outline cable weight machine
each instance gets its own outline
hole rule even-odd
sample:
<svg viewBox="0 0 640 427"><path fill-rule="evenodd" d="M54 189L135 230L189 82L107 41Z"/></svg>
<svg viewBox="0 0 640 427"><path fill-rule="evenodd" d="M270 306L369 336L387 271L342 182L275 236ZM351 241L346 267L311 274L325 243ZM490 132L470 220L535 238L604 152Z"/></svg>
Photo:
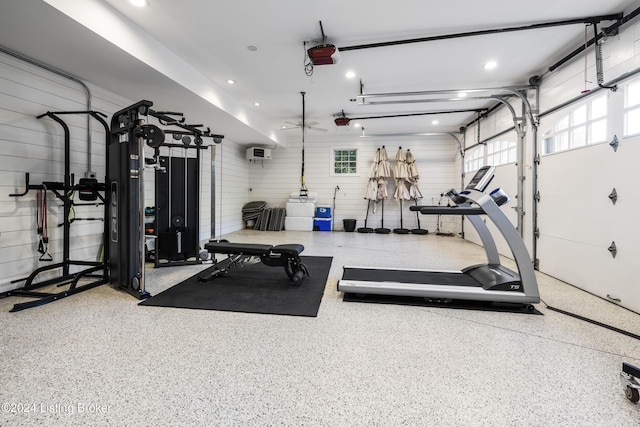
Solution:
<svg viewBox="0 0 640 427"><path fill-rule="evenodd" d="M181 113L171 112L158 112L151 109L152 101L142 100L114 114L112 118L108 155L110 159L108 173L108 189L110 196L108 216L110 223L110 234L108 240L111 256L110 269L112 283L140 299L149 298L149 294L145 289L144 265L145 261L145 213L143 169L145 163L154 165L156 169L156 183L160 174L166 174L168 182L175 172L174 162L160 156L160 147L164 146L170 149L179 146L185 148L193 137L196 150L196 163L200 163L200 149L206 148L203 144L203 137L211 137L214 143L221 143L224 136L212 134L209 128L201 129L202 125L186 124ZM163 254L168 255L168 265L173 262L186 263L185 254L193 254L193 250L185 252L182 247L186 241L197 248L199 232L199 201L195 202L196 219L191 218L185 219L184 215L176 214L172 215L169 235L162 237L158 236L158 250L164 241L175 243L168 251L159 250L156 256L156 265L164 265L157 260ZM155 209L157 235L159 232L158 221L163 219L164 211L175 212L173 199L169 208ZM163 127L173 126L180 130L162 129L156 125L144 123L147 117L155 117ZM154 158L147 162L144 156L144 144L154 149ZM182 145L165 142L165 134L173 134L174 139L183 141ZM193 230L189 238L182 234L185 228L185 221ZM191 166L185 156L181 173L185 173ZM199 200L199 172L196 179L196 199ZM158 211L163 211L162 215L158 216Z"/></svg>
<svg viewBox="0 0 640 427"><path fill-rule="evenodd" d="M173 138L177 143L164 143L155 148L155 156L149 163L155 163L155 197L153 237L155 241L155 248L153 258L155 267L195 264L201 264L199 240L200 185L201 150L209 148L204 146L202 138L188 131L164 130L168 134L172 134ZM160 156L160 147L165 147L168 155ZM174 155L176 150L181 151L183 155L179 156ZM189 156L189 152L195 150L195 157Z"/></svg>

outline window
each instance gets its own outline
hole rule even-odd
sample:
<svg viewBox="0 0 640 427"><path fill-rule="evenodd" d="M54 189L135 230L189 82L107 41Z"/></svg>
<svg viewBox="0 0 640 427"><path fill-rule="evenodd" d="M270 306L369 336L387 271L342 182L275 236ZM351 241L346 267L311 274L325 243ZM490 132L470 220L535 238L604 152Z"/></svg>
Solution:
<svg viewBox="0 0 640 427"><path fill-rule="evenodd" d="M484 145L479 145L467 151L465 155L465 172L471 172L477 170L484 165L483 159L484 155Z"/></svg>
<svg viewBox="0 0 640 427"><path fill-rule="evenodd" d="M516 144L514 141L504 140L494 140L487 143L486 147L487 157L486 164L494 166L502 165L516 161Z"/></svg>
<svg viewBox="0 0 640 427"><path fill-rule="evenodd" d="M636 81L628 84L625 93L624 124L624 135L627 136L640 134L640 81Z"/></svg>
<svg viewBox="0 0 640 427"><path fill-rule="evenodd" d="M332 163L333 167L331 175L357 175L357 149L333 149L333 156Z"/></svg>
<svg viewBox="0 0 640 427"><path fill-rule="evenodd" d="M565 115L560 118L553 126L543 133L542 148L542 154L548 154L558 152L580 147L591 144L600 143L606 141L607 127L607 95L605 94L581 104ZM640 114L640 103L639 106L638 104Z"/></svg>

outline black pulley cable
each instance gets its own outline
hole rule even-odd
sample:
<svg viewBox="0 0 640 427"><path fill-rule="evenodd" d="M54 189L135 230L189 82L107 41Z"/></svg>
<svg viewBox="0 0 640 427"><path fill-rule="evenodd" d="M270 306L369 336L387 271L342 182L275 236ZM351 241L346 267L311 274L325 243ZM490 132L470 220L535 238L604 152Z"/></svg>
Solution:
<svg viewBox="0 0 640 427"><path fill-rule="evenodd" d="M38 189L36 196L37 207L36 211L37 233L39 237L38 251L41 255L39 260L44 261L52 261L52 257L48 251L48 240L47 217L46 186L44 189Z"/></svg>
<svg viewBox="0 0 640 427"><path fill-rule="evenodd" d="M301 202L306 202L308 198L308 192L307 188L305 184L305 178L304 174L305 168L305 132L306 128L305 117L305 92L303 91L299 93L301 93L302 97L302 150L301 173L301 183L300 194L299 194Z"/></svg>
<svg viewBox="0 0 640 427"><path fill-rule="evenodd" d="M38 251L39 253L44 254L45 250L44 251L43 232L43 197L42 190L37 190L36 197L36 226L37 234L39 238Z"/></svg>

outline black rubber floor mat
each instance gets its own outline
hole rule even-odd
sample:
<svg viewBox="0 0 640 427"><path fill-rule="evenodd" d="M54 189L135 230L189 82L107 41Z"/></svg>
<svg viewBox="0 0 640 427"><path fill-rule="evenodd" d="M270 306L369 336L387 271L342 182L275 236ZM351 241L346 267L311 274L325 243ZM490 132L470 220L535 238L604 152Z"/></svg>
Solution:
<svg viewBox="0 0 640 427"><path fill-rule="evenodd" d="M267 266L261 263L254 264L232 270L226 275L218 277L208 282L199 281L198 276L204 274L206 270L140 303L140 305L240 312L316 317L320 306L332 260L332 257L301 257L309 272L303 283L298 286L291 283L283 268Z"/></svg>

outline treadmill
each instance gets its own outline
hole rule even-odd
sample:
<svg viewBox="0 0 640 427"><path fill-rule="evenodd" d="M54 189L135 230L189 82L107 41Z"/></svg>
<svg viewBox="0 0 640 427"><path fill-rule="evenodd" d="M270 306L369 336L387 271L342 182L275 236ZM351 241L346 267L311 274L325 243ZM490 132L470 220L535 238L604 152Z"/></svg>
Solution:
<svg viewBox="0 0 640 427"><path fill-rule="evenodd" d="M479 234L487 256L487 263L467 267L461 270L439 270L417 269L413 270L371 267L343 267L343 277L338 281L337 290L345 293L402 296L407 297L422 297L430 301L443 302L458 300L524 304L528 310L533 311L533 304L540 302L539 292L532 261L521 237L516 229L499 207L510 199L500 187L486 195L485 190L494 176L495 170L494 166L485 166L478 170L465 189L459 193L452 189L442 193L454 201L455 206L412 206L411 209L425 215L465 215ZM517 266L517 272L501 265L495 242L481 214L491 220L507 242Z"/></svg>

